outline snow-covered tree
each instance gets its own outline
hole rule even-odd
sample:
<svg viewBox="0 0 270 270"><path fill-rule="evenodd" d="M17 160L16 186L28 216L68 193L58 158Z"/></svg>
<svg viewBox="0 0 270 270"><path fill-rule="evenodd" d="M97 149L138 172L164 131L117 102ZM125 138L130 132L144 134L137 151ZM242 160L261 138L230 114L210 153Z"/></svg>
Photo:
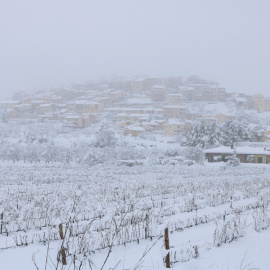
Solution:
<svg viewBox="0 0 270 270"><path fill-rule="evenodd" d="M213 121L213 122L209 124L208 133L208 137L209 139L207 145L209 147L216 147L222 145L224 140L224 135L222 130L222 126L219 122L215 121Z"/></svg>
<svg viewBox="0 0 270 270"><path fill-rule="evenodd" d="M227 160L226 165L229 166L238 166L240 165L240 161L238 157L237 156L236 151L234 151L232 156L227 156L225 159Z"/></svg>
<svg viewBox="0 0 270 270"><path fill-rule="evenodd" d="M221 145L230 146L236 142L253 141L254 139L254 133L249 127L246 121L228 120L223 125L216 121L212 122L213 123L207 124L202 121L198 121L192 124L186 138L187 144L189 146L198 146L202 148L207 148L216 147Z"/></svg>
<svg viewBox="0 0 270 270"><path fill-rule="evenodd" d="M95 140L94 146L102 148L107 147L112 147L116 146L118 140L116 136L114 131L112 130L101 129L96 135Z"/></svg>
<svg viewBox="0 0 270 270"><path fill-rule="evenodd" d="M194 161L197 163L202 164L205 162L205 155L202 149L203 148L197 147L199 146L194 147L190 146L192 147L187 147L184 152L184 155L186 159Z"/></svg>
<svg viewBox="0 0 270 270"><path fill-rule="evenodd" d="M2 123L7 123L9 120L9 115L7 111L6 110L2 110L0 113L0 116Z"/></svg>
<svg viewBox="0 0 270 270"><path fill-rule="evenodd" d="M227 146L233 145L235 142L239 142L250 141L254 140L254 134L250 129L247 123L248 122L243 121L241 122L234 120L227 120L223 126L224 141L223 144Z"/></svg>
<svg viewBox="0 0 270 270"><path fill-rule="evenodd" d="M209 143L209 134L208 127L204 121L197 121L192 125L191 125L190 129L187 135L187 146L194 147L198 146L199 147L204 148L208 147Z"/></svg>

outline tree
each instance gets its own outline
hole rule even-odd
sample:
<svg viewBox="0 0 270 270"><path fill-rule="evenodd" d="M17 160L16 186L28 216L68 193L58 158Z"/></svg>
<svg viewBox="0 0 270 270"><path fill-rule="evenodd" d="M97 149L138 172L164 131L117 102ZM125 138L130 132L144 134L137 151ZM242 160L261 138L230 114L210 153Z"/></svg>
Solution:
<svg viewBox="0 0 270 270"><path fill-rule="evenodd" d="M239 121L230 119L222 125L219 122L215 121L208 124L202 121L198 121L192 124L186 138L188 146L193 146L193 147L197 146L203 148L207 148L216 147L221 145L230 146L236 142L253 141L255 136L253 131L249 127L247 121Z"/></svg>
<svg viewBox="0 0 270 270"><path fill-rule="evenodd" d="M237 156L236 151L234 151L232 156L228 156L224 158L227 160L226 165L229 166L238 166L240 165L240 161L238 157L237 159Z"/></svg>
<svg viewBox="0 0 270 270"><path fill-rule="evenodd" d="M7 111L6 110L2 110L0 113L0 115L2 123L7 123L9 120L9 115Z"/></svg>
<svg viewBox="0 0 270 270"><path fill-rule="evenodd" d="M190 129L187 135L187 146L194 147L199 146L197 147L206 148L209 144L209 136L208 126L202 121L196 121L190 128Z"/></svg>
<svg viewBox="0 0 270 270"><path fill-rule="evenodd" d="M223 127L224 139L224 145L229 146L233 145L236 142L253 141L254 139L254 132L252 132L248 126L247 122L243 121L241 122L234 120L229 120L227 121L226 121Z"/></svg>
<svg viewBox="0 0 270 270"><path fill-rule="evenodd" d="M213 122L209 124L208 132L208 136L209 140L207 145L210 147L219 147L217 146L223 145L224 138L223 135L222 127L220 123L216 121L213 121Z"/></svg>
<svg viewBox="0 0 270 270"><path fill-rule="evenodd" d="M115 135L115 132L112 130L108 130L102 129L97 133L95 137L95 141L94 145L97 147L103 148L106 147L113 147L117 145L118 140Z"/></svg>

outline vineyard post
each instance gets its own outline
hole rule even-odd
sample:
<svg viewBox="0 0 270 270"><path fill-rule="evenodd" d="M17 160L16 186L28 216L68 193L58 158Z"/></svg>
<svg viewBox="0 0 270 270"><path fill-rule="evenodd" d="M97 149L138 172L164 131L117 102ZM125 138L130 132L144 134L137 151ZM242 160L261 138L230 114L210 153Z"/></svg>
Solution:
<svg viewBox="0 0 270 270"><path fill-rule="evenodd" d="M2 235L3 223L3 213L1 213L1 232L0 232Z"/></svg>
<svg viewBox="0 0 270 270"><path fill-rule="evenodd" d="M59 232L61 240L65 239L64 238L63 232L63 228L62 224L59 224Z"/></svg>
<svg viewBox="0 0 270 270"><path fill-rule="evenodd" d="M62 259L62 263L63 265L67 265L66 257L65 248L62 248L61 251Z"/></svg>
<svg viewBox="0 0 270 270"><path fill-rule="evenodd" d="M165 263L166 261L166 268L170 268L170 255L169 248L170 250L169 241L169 237L168 228L165 228L164 241L165 239L165 248L168 252L166 256Z"/></svg>
<svg viewBox="0 0 270 270"><path fill-rule="evenodd" d="M145 229L145 238L146 240L149 236L149 216L147 213L145 219L146 220Z"/></svg>

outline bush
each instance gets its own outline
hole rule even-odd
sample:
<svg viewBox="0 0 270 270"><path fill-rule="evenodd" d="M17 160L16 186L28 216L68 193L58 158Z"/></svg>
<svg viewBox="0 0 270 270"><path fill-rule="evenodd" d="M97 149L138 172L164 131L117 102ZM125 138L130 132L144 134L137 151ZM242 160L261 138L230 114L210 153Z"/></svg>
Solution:
<svg viewBox="0 0 270 270"><path fill-rule="evenodd" d="M193 161L197 163L202 164L205 162L205 155L202 149L203 148L197 147L187 147L184 152L184 154L185 158L191 161Z"/></svg>
<svg viewBox="0 0 270 270"><path fill-rule="evenodd" d="M214 156L213 159L215 162L220 162L222 160L222 156L218 155L220 156Z"/></svg>
<svg viewBox="0 0 270 270"><path fill-rule="evenodd" d="M226 165L229 166L239 166L240 164L240 162L239 157L238 159L235 151L232 156L227 156L225 159L227 160Z"/></svg>
<svg viewBox="0 0 270 270"><path fill-rule="evenodd" d="M94 142L95 147L101 147L99 148L109 147L113 147L117 145L117 141L118 141L115 135L114 131L110 130L101 130L96 134L95 143Z"/></svg>
<svg viewBox="0 0 270 270"><path fill-rule="evenodd" d="M248 155L247 158L247 162L250 163L254 163L255 159L255 156L253 155Z"/></svg>

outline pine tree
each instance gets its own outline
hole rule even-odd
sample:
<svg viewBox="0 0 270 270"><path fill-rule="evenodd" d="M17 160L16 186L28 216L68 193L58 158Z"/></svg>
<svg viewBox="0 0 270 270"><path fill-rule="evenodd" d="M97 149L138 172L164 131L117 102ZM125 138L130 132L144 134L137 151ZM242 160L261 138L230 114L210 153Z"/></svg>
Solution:
<svg viewBox="0 0 270 270"><path fill-rule="evenodd" d="M216 147L222 145L223 145L223 139L224 141L223 135L222 128L219 122L215 121L209 125L209 136L208 147Z"/></svg>
<svg viewBox="0 0 270 270"><path fill-rule="evenodd" d="M250 130L249 126L248 126L247 122L243 121L231 120L227 120L222 126L218 121L207 124L202 121L197 121L191 126L186 138L187 146L206 148L216 147L221 145L230 146L236 142L253 141L254 139L254 132Z"/></svg>
<svg viewBox="0 0 270 270"><path fill-rule="evenodd" d="M237 142L252 141L254 138L253 132L249 129L248 124L244 121L240 122L235 120L227 120L223 126L224 140L223 144L227 146L229 146Z"/></svg>
<svg viewBox="0 0 270 270"><path fill-rule="evenodd" d="M207 125L202 121L196 121L190 128L189 132L187 136L187 145L195 147L196 146L203 148L207 147L208 145L209 138L208 136L209 134Z"/></svg>

